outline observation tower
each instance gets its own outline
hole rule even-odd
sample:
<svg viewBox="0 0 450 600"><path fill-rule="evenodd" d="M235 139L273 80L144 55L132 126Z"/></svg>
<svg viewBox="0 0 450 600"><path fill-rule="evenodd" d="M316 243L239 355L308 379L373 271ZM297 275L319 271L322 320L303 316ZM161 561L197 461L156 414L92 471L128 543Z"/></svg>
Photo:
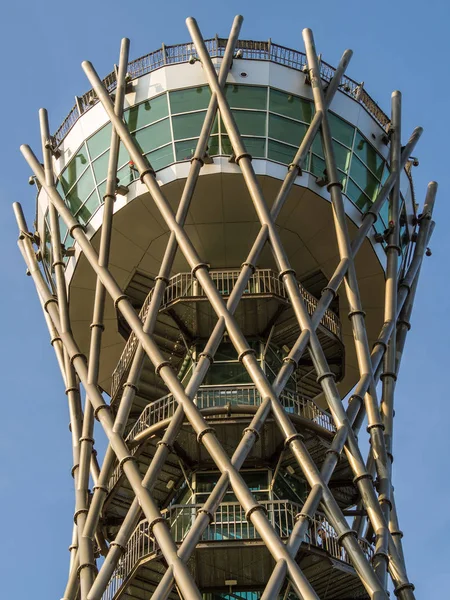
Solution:
<svg viewBox="0 0 450 600"><path fill-rule="evenodd" d="M46 110L39 111L43 158L22 146L37 192L36 222L30 229L19 204L13 205L19 226L19 246L40 299L67 395L73 453L74 523L65 600L229 599L386 600L391 590L402 600L414 599L414 587L407 575L392 480L394 393L421 266L433 228L432 213L437 186L431 182L423 201L415 196L411 173L421 129L401 132L401 93L393 92L389 117L377 105L362 85L345 74L352 53L347 49L335 69L320 59L310 29L303 30L305 53L270 42L240 40L241 17L237 16L228 37L204 40L195 19L186 20L192 42L162 48L129 63L129 40L123 39L117 67L102 81L89 61L82 64L92 89L80 98L60 128L51 135ZM108 443L104 457L96 454L94 441L105 435ZM365 457L359 443L369 438L370 454Z"/></svg>

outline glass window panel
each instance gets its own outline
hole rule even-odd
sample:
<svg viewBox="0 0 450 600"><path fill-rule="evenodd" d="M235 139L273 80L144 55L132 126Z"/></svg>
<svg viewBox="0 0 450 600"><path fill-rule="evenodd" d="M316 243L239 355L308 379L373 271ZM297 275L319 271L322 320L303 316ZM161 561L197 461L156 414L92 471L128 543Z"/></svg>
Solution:
<svg viewBox="0 0 450 600"><path fill-rule="evenodd" d="M60 216L58 218L60 233L60 238L63 242L67 233L68 229L65 223Z"/></svg>
<svg viewBox="0 0 450 600"><path fill-rule="evenodd" d="M103 154L92 163L96 182L100 182L104 180L107 176L107 172L110 152L108 151Z"/></svg>
<svg viewBox="0 0 450 600"><path fill-rule="evenodd" d="M265 158L266 154L266 140L259 138L244 138L243 140L247 150L253 158Z"/></svg>
<svg viewBox="0 0 450 600"><path fill-rule="evenodd" d="M335 141L333 141L333 145L336 162L336 166L341 170L347 173L349 169L351 156L351 151L342 145Z"/></svg>
<svg viewBox="0 0 450 600"><path fill-rule="evenodd" d="M130 160L129 154L122 142L121 142L119 146L118 164L118 168L129 162Z"/></svg>
<svg viewBox="0 0 450 600"><path fill-rule="evenodd" d="M222 153L226 155L230 155L233 154L233 151L230 140L229 140L228 136L222 134L221 139Z"/></svg>
<svg viewBox="0 0 450 600"><path fill-rule="evenodd" d="M324 158L324 154L321 135L320 133L321 132L317 133L312 144L312 152L319 156L319 157Z"/></svg>
<svg viewBox="0 0 450 600"><path fill-rule="evenodd" d="M193 139L191 140L187 140L175 143L175 147L176 161L181 161L190 160L194 154L198 139Z"/></svg>
<svg viewBox="0 0 450 600"><path fill-rule="evenodd" d="M310 169L313 174L317 177L323 177L326 166L325 161L313 154L312 156L311 154L311 167Z"/></svg>
<svg viewBox="0 0 450 600"><path fill-rule="evenodd" d="M294 122L291 120L275 115L269 114L269 137L292 144L298 147L303 139L307 128L304 124Z"/></svg>
<svg viewBox="0 0 450 600"><path fill-rule="evenodd" d="M332 113L329 113L329 120L331 132L333 137L338 140L342 143L349 147L352 147L353 139L355 128L344 121Z"/></svg>
<svg viewBox="0 0 450 600"><path fill-rule="evenodd" d="M382 207L381 208L379 215L381 218L383 222L384 226L384 228L387 228L387 226L389 219L389 200L386 200ZM378 222L379 218L377 221Z"/></svg>
<svg viewBox="0 0 450 600"><path fill-rule="evenodd" d="M311 122L313 111L313 104L309 101L288 93L279 91L274 89L270 89L269 110L307 123Z"/></svg>
<svg viewBox="0 0 450 600"><path fill-rule="evenodd" d="M185 89L172 92L169 93L171 110L171 114L175 114L208 108L211 95L209 86L200 86L198 87Z"/></svg>
<svg viewBox="0 0 450 600"><path fill-rule="evenodd" d="M159 147L171 142L171 134L169 120L169 118L147 127L136 132L134 136L143 154L147 153Z"/></svg>
<svg viewBox="0 0 450 600"><path fill-rule="evenodd" d="M66 197L66 201L72 213L74 215L91 193L95 185L91 169L88 168Z"/></svg>
<svg viewBox="0 0 450 600"><path fill-rule="evenodd" d="M85 145L83 145L79 150L76 155L74 155L69 163L62 173L60 177L64 191L67 192L72 186L80 176L86 168L88 164L88 158Z"/></svg>
<svg viewBox="0 0 450 600"><path fill-rule="evenodd" d="M219 136L215 135L211 137L210 138L208 147L208 151L211 156L218 155L220 154L220 152Z"/></svg>
<svg viewBox="0 0 450 600"><path fill-rule="evenodd" d="M169 115L167 96L164 92L164 94L155 98L147 100L125 111L124 118L129 127L130 131L134 131L161 119Z"/></svg>
<svg viewBox="0 0 450 600"><path fill-rule="evenodd" d="M211 365L205 377L204 384L207 385L213 385L240 384L251 383L250 377L244 366L238 362L231 362L227 363L221 362L223 363L215 363Z"/></svg>
<svg viewBox="0 0 450 600"><path fill-rule="evenodd" d="M157 171L161 169L174 162L172 145L171 143L167 145L146 155L154 170ZM137 179L137 174L133 176Z"/></svg>
<svg viewBox="0 0 450 600"><path fill-rule="evenodd" d="M355 156L353 156L351 167L350 174L352 178L365 193L373 200L375 199L379 184L376 178L368 170L362 162Z"/></svg>
<svg viewBox="0 0 450 600"><path fill-rule="evenodd" d="M264 158L265 154L266 140L261 138L254 138L246 137L242 139L246 149L250 155L254 158ZM233 150L228 136L223 135L221 136L222 148L222 152L227 155L233 154Z"/></svg>
<svg viewBox="0 0 450 600"><path fill-rule="evenodd" d="M137 170L130 168L131 165L127 164L117 171L118 184L127 186L139 178L139 174L138 174ZM106 187L106 181L100 186L98 187L99 193L102 199L104 195Z"/></svg>
<svg viewBox="0 0 450 600"><path fill-rule="evenodd" d="M381 179L381 183L384 185L390 174L390 172L389 168L387 164L385 164L383 172Z"/></svg>
<svg viewBox="0 0 450 600"><path fill-rule="evenodd" d="M241 135L251 135L266 136L266 113L261 112L243 111L232 111L238 128ZM221 131L225 132L226 128L223 122L221 120Z"/></svg>
<svg viewBox="0 0 450 600"><path fill-rule="evenodd" d="M59 179L58 182L56 186L56 189L60 196L64 199L65 197L64 189L63 188L62 183Z"/></svg>
<svg viewBox="0 0 450 600"><path fill-rule="evenodd" d="M175 141L188 138L198 137L200 133L205 117L206 112L201 112L179 115L172 118L173 132Z"/></svg>
<svg viewBox="0 0 450 600"><path fill-rule="evenodd" d="M94 189L93 193L86 202L80 209L76 215L75 215L79 222L84 225L89 221L93 213L95 212L99 205L99 202L97 193Z"/></svg>
<svg viewBox="0 0 450 600"><path fill-rule="evenodd" d="M93 160L107 149L109 149L110 145L111 137L111 124L109 123L101 129L87 140L87 144L91 160Z"/></svg>
<svg viewBox="0 0 450 600"><path fill-rule="evenodd" d="M244 108L266 110L267 108L267 87L247 86L232 84L227 84L225 91L226 97L229 103L232 108Z"/></svg>
<svg viewBox="0 0 450 600"><path fill-rule="evenodd" d="M383 171L384 161L380 155L375 150L366 139L362 137L360 133L356 132L354 151L362 160L376 176L380 179Z"/></svg>
<svg viewBox="0 0 450 600"><path fill-rule="evenodd" d="M361 209L362 212L365 212L371 204L370 200L358 187L350 178L347 185L347 195L350 199L357 207Z"/></svg>
<svg viewBox="0 0 450 600"><path fill-rule="evenodd" d="M294 147L279 143L272 140L268 140L268 158L275 161L280 162L284 164L289 164L293 161L296 151Z"/></svg>

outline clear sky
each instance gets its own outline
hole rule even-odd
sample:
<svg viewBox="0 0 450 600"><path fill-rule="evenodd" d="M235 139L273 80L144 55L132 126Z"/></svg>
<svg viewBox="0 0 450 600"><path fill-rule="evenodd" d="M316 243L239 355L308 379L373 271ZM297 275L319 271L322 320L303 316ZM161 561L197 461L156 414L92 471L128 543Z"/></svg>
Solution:
<svg viewBox="0 0 450 600"><path fill-rule="evenodd" d="M129 36L133 59L161 46L189 41L184 18L196 16L205 37L228 34L234 14L243 13L242 39L268 39L289 47L303 49L301 31L306 26L314 30L317 48L327 62L336 65L345 47L355 50L348 74L364 85L385 111L389 111L391 91L399 88L403 94L403 121L404 143L414 127L421 124L425 131L415 153L420 158L420 167L414 170L416 194L421 204L429 180L440 182L435 215L437 224L431 245L434 255L425 261L399 382L396 404L394 463L396 494L410 578L416 585L418 599L448 598L450 567L449 442L450 414L448 406L450 286L448 282L450 246L447 224L449 217L449 105L450 85L447 80L450 58L448 30L450 11L446 0L381 0L371 3L353 0L310 2L227 1L223 2L123 2L99 0L87 3L24 0L3 4L0 43L3 68L1 103L0 228L2 291L0 295L2 384L0 452L0 596L6 599L60 599L66 580L73 507L73 483L70 475L71 449L66 399L35 291L16 246L17 231L11 208L12 201L21 201L30 225L34 216L35 192L27 183L30 172L19 151L19 144L28 143L39 153L38 108L47 107L53 132L72 107L75 97L90 89L79 63L90 59L103 77L118 60L120 39Z"/></svg>

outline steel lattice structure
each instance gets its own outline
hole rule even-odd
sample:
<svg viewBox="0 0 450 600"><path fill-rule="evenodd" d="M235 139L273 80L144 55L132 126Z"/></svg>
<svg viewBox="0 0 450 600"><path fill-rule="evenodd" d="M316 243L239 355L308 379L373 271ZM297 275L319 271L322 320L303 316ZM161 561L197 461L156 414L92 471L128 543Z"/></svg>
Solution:
<svg viewBox="0 0 450 600"><path fill-rule="evenodd" d="M70 573L63 599L144 598L260 597L266 600L280 597L319 598L388 598L389 585L402 600L415 598L406 570L392 482L393 424L395 388L421 266L434 225L432 214L437 185L430 183L421 214L414 219L409 258L403 271L398 269L401 252L401 178L422 131L417 127L404 147L401 143L401 93L393 92L391 120L384 124L389 153L389 173L351 235L328 109L342 84L352 51L345 51L337 69L325 79L310 29L303 30L307 64L300 75L310 87L315 111L274 199L265 196L226 93L227 78L240 57L238 38L243 17L237 16L217 70L194 18L186 19L193 44L187 62L200 64L211 94L175 209L124 116L125 97L129 93L128 40L123 40L112 95L89 62L82 63L95 95L112 124L101 228L95 244L58 189L54 168L58 153L45 110L40 111L43 165L27 145L21 149L35 176L39 190L47 199L52 263L46 278L42 240L29 230L19 204L13 205L20 233L18 243L41 302L68 398L74 458L75 510ZM200 174L211 161L209 144L218 112L232 149L230 168L243 182L260 224L239 269L219 274L210 268L208 256L201 256L187 226ZM119 285L109 263L113 245L120 145L125 147L139 177L168 233L157 277L138 316L124 285ZM328 235L337 249L338 259L317 301L300 286L277 223L320 131L326 168L320 183L331 207ZM184 298L200 297L216 320L201 345L195 341L182 360L191 360L188 380L177 374L156 329L162 310ZM383 320L371 351L355 261L387 201L389 208L389 227L376 239L386 254ZM264 298L280 297L289 308L296 332L272 376L265 365L281 310L276 312L259 356L238 312L246 301L259 303L264 291ZM67 252L61 238L62 222L74 240L79 254L95 275L87 359L75 335L66 263ZM268 431L277 439L271 487L283 468L307 488L303 502L267 499L250 487L245 466ZM252 552L272 567L252 589L253 569L245 549L239 560L249 561L245 586L230 576L222 582L230 591L215 591L204 583L220 544L232 540L238 553L241 539L258 540ZM197 478L194 504L160 506L155 490L173 455L185 490L191 487L188 458L181 458L195 446L195 455L218 474L201 503ZM102 340L109 330L104 310L109 297L129 334L118 377L113 378L110 404L99 386L103 355ZM245 370L245 386L202 388L225 336ZM349 397L339 389L335 355L330 362L325 340L333 338L333 347L353 347L358 374ZM139 418L132 415L145 363L149 359L161 384L152 379L152 392L162 385L169 394L149 404ZM339 294L345 299L351 330L343 342L330 306ZM313 393L300 400L288 382L307 365ZM110 442L101 466L96 463L93 434L96 418ZM129 489L130 501L117 509L114 525L109 517L112 490ZM366 420L371 450L366 461L357 439ZM228 451L226 427L240 427L241 438L232 452ZM256 268L264 252L270 249L277 273ZM191 273L172 278L176 255L182 255ZM181 431L195 433L195 442L179 443ZM338 468L346 470L346 483L332 482ZM186 322L172 309L186 343ZM323 410L312 401L321 393ZM174 488L174 479L167 480L166 490ZM362 87L352 98L361 101ZM80 387L87 399L82 408ZM99 570L96 558L104 556Z"/></svg>

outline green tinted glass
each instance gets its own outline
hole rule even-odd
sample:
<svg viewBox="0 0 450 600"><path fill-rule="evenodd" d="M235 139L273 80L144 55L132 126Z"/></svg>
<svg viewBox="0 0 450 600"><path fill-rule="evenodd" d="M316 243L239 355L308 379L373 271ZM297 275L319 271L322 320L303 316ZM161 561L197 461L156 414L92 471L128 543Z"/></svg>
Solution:
<svg viewBox="0 0 450 600"><path fill-rule="evenodd" d="M378 188L379 184L377 180L368 170L359 159L355 156L353 156L351 166L350 174L352 178L365 193L374 201Z"/></svg>
<svg viewBox="0 0 450 600"><path fill-rule="evenodd" d="M329 113L329 120L332 136L339 141L349 147L352 147L353 137L355 131L354 127L350 125L332 113Z"/></svg>
<svg viewBox="0 0 450 600"><path fill-rule="evenodd" d="M76 215L75 215L79 222L84 225L89 221L92 215L96 210L98 208L99 204L98 196L95 190L86 202L80 209Z"/></svg>
<svg viewBox="0 0 450 600"><path fill-rule="evenodd" d="M67 233L68 229L65 223L60 216L59 218L58 216L59 227L60 231L60 235L61 241L64 241L65 237Z"/></svg>
<svg viewBox="0 0 450 600"><path fill-rule="evenodd" d="M358 131L356 134L354 151L378 178L381 178L384 165L384 161L380 155L375 150L365 138L364 139Z"/></svg>
<svg viewBox="0 0 450 600"><path fill-rule="evenodd" d="M266 140L259 138L244 138L243 140L247 151L248 151L253 158L265 158L266 154Z"/></svg>
<svg viewBox="0 0 450 600"><path fill-rule="evenodd" d="M226 97L229 103L232 108L245 108L257 110L267 110L267 87L247 86L232 84L227 84L225 91Z"/></svg>
<svg viewBox="0 0 450 600"><path fill-rule="evenodd" d="M167 96L164 92L164 94L155 98L146 101L127 110L124 115L125 120L129 127L130 131L134 131L161 119L168 116L168 105Z"/></svg>
<svg viewBox="0 0 450 600"><path fill-rule="evenodd" d="M254 158L264 158L265 154L266 140L261 138L256 138L244 137L243 140L244 145L248 153ZM222 148L222 153L226 155L230 155L234 153L228 136L223 135L221 136Z"/></svg>
<svg viewBox="0 0 450 600"><path fill-rule="evenodd" d="M118 168L129 162L130 160L129 154L122 142L121 142L119 146L118 164Z"/></svg>
<svg viewBox="0 0 450 600"><path fill-rule="evenodd" d="M266 112L242 111L235 111L232 112L241 135L251 135L266 136ZM227 130L221 123L222 131Z"/></svg>
<svg viewBox="0 0 450 600"><path fill-rule="evenodd" d="M349 178L346 191L347 195L354 204L364 212L366 211L371 204L371 202L367 196L357 187L351 179Z"/></svg>
<svg viewBox="0 0 450 600"><path fill-rule="evenodd" d="M206 113L202 111L194 113L179 115L172 118L172 122L174 138L176 140L199 137Z"/></svg>
<svg viewBox="0 0 450 600"><path fill-rule="evenodd" d="M195 88L190 88L169 93L171 112L173 114L186 112L203 109L207 109L211 95L210 90L208 86L200 86Z"/></svg>
<svg viewBox="0 0 450 600"><path fill-rule="evenodd" d="M147 127L136 132L134 136L141 150L144 154L168 143L171 141L171 135L169 119L166 119L153 125Z"/></svg>
<svg viewBox="0 0 450 600"><path fill-rule="evenodd" d="M94 179L90 168L88 168L77 183L67 195L66 198L67 203L72 213L75 214L76 212L91 193L94 187Z"/></svg>
<svg viewBox="0 0 450 600"><path fill-rule="evenodd" d="M91 160L93 160L103 152L110 147L111 135L111 124L109 123L106 125L95 134L87 140L87 144Z"/></svg>
<svg viewBox="0 0 450 600"><path fill-rule="evenodd" d="M86 168L89 162L85 146L83 145L69 163L62 173L60 177L64 191L67 192L72 186L75 182L80 176Z"/></svg>
<svg viewBox="0 0 450 600"><path fill-rule="evenodd" d="M320 132L319 131L316 135L312 144L312 152L315 152L314 153L322 158L324 158L324 154L321 136Z"/></svg>
<svg viewBox="0 0 450 600"><path fill-rule="evenodd" d="M56 189L60 196L64 199L65 195L61 180L58 179L58 182L56 186Z"/></svg>
<svg viewBox="0 0 450 600"><path fill-rule="evenodd" d="M333 145L336 163L337 167L343 171L347 173L350 166L351 152L352 151L335 141L333 141Z"/></svg>
<svg viewBox="0 0 450 600"><path fill-rule="evenodd" d="M274 89L270 89L269 110L307 123L311 122L313 111L313 106L311 102L288 93L279 91Z"/></svg>
<svg viewBox="0 0 450 600"><path fill-rule="evenodd" d="M314 155L312 155L311 158L311 165L310 169L313 174L317 177L324 177L324 174L326 167L325 161L321 159Z"/></svg>
<svg viewBox="0 0 450 600"><path fill-rule="evenodd" d="M191 140L187 140L175 143L175 147L176 161L180 161L189 160L193 157L196 147L197 143L197 139L193 139Z"/></svg>
<svg viewBox="0 0 450 600"><path fill-rule="evenodd" d="M269 139L268 144L268 158L277 162L280 162L284 164L290 164L295 156L296 150L294 147L279 143Z"/></svg>
<svg viewBox="0 0 450 600"><path fill-rule="evenodd" d="M161 169L174 162L172 145L171 143L167 145L146 155L154 170L157 171Z"/></svg>
<svg viewBox="0 0 450 600"><path fill-rule="evenodd" d="M215 135L211 137L210 138L208 148L209 155L213 156L214 155L219 155L220 153L219 135Z"/></svg>
<svg viewBox="0 0 450 600"><path fill-rule="evenodd" d="M103 181L107 176L107 172L110 152L108 151L95 160L92 165L93 166L94 174L96 181L99 182Z"/></svg>
<svg viewBox="0 0 450 600"><path fill-rule="evenodd" d="M294 122L295 121L271 114L269 116L269 137L292 144L296 146L299 146L306 132L307 127L303 124Z"/></svg>

